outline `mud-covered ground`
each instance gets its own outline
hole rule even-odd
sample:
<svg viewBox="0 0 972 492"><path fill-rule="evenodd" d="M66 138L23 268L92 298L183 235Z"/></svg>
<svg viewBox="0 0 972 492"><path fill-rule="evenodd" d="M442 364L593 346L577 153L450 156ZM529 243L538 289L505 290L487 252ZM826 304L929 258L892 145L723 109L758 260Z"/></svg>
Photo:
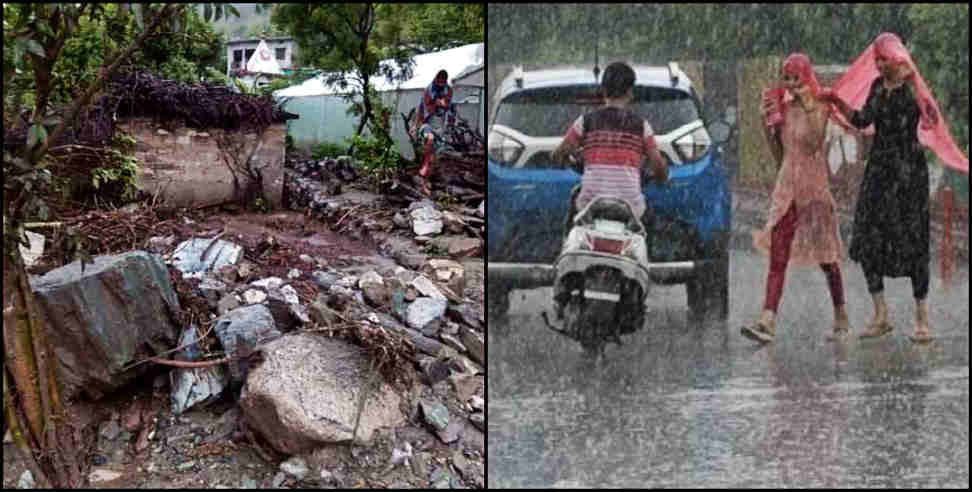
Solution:
<svg viewBox="0 0 972 492"><path fill-rule="evenodd" d="M167 367L158 366L131 385L98 402L79 404L91 422L90 433L96 434L88 457L89 488L175 488L338 487L483 487L485 478L484 434L467 419L474 412L468 401L461 401L449 380L430 386L420 377L402 397L409 405L408 421L402 426L382 432L367 446L335 445L302 457L307 471L281 472L281 463L292 457L278 454L247 429L232 394L203 408L194 407L177 417L170 410ZM158 229L175 236L175 244L191 237L220 237L244 246L246 259L256 267L252 278L285 277L293 267L301 271L301 277L290 281L304 306L313 301L318 291L309 274L313 269L357 273L394 264L394 260L380 256L375 239L366 231L353 240L348 233L334 233L329 225L311 215L295 211L280 211L268 214L230 212L222 209L211 209L169 218L171 227ZM442 402L450 409L450 418L463 420L459 440L447 445L427 426L417 406L421 398ZM481 258L459 260L465 268L466 284L462 296L482 320L484 266ZM3 487L21 486L25 467L12 444L4 442ZM30 272L36 275L60 265L53 258L44 258ZM472 394L485 399L484 369ZM396 228L389 223L382 237L393 235ZM391 459L402 452L409 456L407 460ZM144 237L132 242L145 246Z"/></svg>

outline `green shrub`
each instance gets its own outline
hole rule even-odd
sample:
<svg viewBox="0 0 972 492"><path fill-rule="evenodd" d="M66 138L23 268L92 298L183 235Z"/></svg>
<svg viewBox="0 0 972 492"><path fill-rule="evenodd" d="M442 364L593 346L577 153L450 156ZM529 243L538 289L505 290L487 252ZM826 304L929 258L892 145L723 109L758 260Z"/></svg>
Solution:
<svg viewBox="0 0 972 492"><path fill-rule="evenodd" d="M324 159L329 157L334 158L346 154L347 146L332 142L323 142L315 147L312 153L312 157L317 160Z"/></svg>
<svg viewBox="0 0 972 492"><path fill-rule="evenodd" d="M393 142L386 139L359 135L349 139L354 148L353 156L363 170L374 182L379 183L392 177L400 168L401 158Z"/></svg>

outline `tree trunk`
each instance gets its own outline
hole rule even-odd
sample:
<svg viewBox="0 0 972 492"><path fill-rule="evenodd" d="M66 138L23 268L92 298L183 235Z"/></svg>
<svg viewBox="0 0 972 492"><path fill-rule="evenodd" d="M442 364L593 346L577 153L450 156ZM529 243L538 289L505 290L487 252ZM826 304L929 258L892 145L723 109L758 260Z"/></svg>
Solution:
<svg viewBox="0 0 972 492"><path fill-rule="evenodd" d="M75 428L76 419L70 418L62 402L58 376L57 359L49 342L50 328L45 317L40 312L35 298L27 281L27 274L19 249L12 239L7 239L3 258L4 320L4 397L7 423L11 430L15 443L41 486L76 487L82 485L84 453L79 429Z"/></svg>

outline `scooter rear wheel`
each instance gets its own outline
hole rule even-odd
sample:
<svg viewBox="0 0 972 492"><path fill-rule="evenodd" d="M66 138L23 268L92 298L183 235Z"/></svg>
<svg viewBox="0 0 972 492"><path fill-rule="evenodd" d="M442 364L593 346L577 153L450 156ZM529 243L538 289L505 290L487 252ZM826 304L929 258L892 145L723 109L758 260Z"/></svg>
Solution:
<svg viewBox="0 0 972 492"><path fill-rule="evenodd" d="M608 331L612 329L615 318L616 303L601 300L585 299L580 296L574 296L568 303L564 310L565 327L579 342L584 350L585 354L596 358L603 353Z"/></svg>

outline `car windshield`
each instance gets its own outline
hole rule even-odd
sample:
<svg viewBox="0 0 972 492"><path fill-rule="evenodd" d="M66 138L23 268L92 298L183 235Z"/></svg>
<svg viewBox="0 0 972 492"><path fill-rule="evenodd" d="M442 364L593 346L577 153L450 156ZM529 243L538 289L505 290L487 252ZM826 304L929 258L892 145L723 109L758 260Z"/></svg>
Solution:
<svg viewBox="0 0 972 492"><path fill-rule="evenodd" d="M510 95L500 103L494 122L511 128L532 137L549 137L565 135L569 126L581 115L597 109L603 105L603 99L598 94L598 86L587 85L526 90ZM697 108L689 94L680 90L655 87L636 86L634 92L634 99L631 108L650 123L656 134L664 134L699 118Z"/></svg>

